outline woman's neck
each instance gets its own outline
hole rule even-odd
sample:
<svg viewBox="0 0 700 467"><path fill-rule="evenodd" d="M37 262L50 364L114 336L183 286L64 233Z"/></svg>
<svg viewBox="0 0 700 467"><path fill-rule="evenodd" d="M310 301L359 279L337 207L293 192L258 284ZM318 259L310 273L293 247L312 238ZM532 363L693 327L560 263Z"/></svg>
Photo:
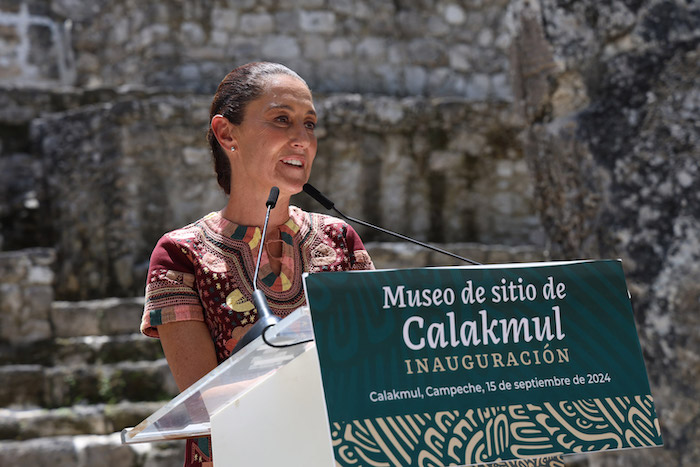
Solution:
<svg viewBox="0 0 700 467"><path fill-rule="evenodd" d="M263 227L267 208L266 204L269 194L253 193L248 192L243 196L232 191L226 206L222 211L222 214L225 218L238 225ZM271 210L268 225L268 232L273 229L285 223L289 218L289 211L290 197L281 194L275 207Z"/></svg>

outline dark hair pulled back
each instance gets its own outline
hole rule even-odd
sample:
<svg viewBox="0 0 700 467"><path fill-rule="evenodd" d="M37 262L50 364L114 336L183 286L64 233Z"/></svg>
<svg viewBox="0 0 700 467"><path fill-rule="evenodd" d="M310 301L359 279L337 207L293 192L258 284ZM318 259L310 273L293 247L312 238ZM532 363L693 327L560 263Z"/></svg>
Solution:
<svg viewBox="0 0 700 467"><path fill-rule="evenodd" d="M220 114L237 126L242 123L247 104L259 97L264 91L266 81L270 76L283 74L292 76L307 84L297 73L283 65L269 62L253 62L239 67L233 70L221 81L214 96L210 110L210 124L207 137L213 156L214 166L217 176L217 181L226 194L230 194L231 176L231 169L228 157L217 140L211 128L211 121L215 115Z"/></svg>

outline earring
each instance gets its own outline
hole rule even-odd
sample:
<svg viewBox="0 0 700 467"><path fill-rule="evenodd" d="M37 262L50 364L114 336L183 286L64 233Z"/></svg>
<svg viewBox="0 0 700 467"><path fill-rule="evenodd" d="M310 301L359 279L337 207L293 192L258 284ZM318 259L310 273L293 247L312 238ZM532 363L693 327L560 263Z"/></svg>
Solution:
<svg viewBox="0 0 700 467"><path fill-rule="evenodd" d="M232 146L231 149L232 153L233 152L236 150L234 146Z"/></svg>

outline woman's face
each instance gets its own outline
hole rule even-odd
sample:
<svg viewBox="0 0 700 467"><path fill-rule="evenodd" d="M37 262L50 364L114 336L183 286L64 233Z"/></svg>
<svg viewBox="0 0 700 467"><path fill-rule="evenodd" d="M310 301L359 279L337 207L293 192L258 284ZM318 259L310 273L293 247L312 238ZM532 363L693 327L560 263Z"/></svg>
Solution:
<svg viewBox="0 0 700 467"><path fill-rule="evenodd" d="M281 74L269 77L261 96L247 104L242 123L234 127L233 132L236 150L231 153L232 175L234 179L232 185L252 190L260 190L267 194L272 186L278 186L281 194L289 196L300 192L309 178L312 165L317 149L317 142L314 130L317 120L311 94L307 86L297 78Z"/></svg>

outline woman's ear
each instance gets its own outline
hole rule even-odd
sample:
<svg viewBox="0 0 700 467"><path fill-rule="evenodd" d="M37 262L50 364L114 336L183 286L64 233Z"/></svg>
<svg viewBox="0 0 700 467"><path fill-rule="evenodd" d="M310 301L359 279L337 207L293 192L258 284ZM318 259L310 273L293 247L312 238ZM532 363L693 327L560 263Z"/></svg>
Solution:
<svg viewBox="0 0 700 467"><path fill-rule="evenodd" d="M226 118L222 114L217 114L212 118L211 125L212 130L217 140L225 152L229 153L235 151L237 148L237 141L234 135L234 125Z"/></svg>

